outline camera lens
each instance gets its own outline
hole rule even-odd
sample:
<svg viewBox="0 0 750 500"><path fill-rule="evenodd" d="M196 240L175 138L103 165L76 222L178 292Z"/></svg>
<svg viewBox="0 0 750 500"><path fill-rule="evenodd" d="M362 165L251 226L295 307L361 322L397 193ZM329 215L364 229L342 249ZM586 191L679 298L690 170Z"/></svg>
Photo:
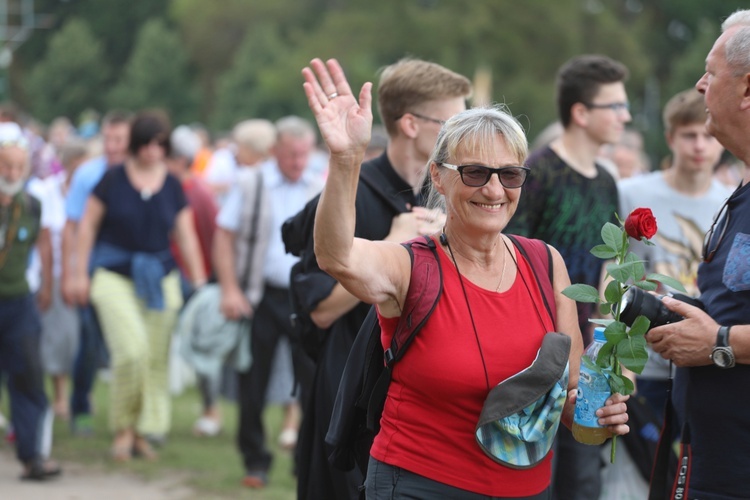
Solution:
<svg viewBox="0 0 750 500"><path fill-rule="evenodd" d="M679 321L684 318L680 315L671 311L664 306L659 297L648 293L641 289L631 285L624 295L622 301L622 309L620 315L620 320L624 322L627 326L631 326L637 317L641 315L646 317L650 322L650 328L654 328L662 325Z"/></svg>

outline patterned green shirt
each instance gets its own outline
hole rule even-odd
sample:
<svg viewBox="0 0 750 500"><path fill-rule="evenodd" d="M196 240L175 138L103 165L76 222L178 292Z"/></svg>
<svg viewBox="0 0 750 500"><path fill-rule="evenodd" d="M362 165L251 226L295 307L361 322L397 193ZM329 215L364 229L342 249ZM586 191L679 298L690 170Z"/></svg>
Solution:
<svg viewBox="0 0 750 500"><path fill-rule="evenodd" d="M596 166L597 176L593 178L585 177L570 167L548 146L530 155L526 163L531 169L530 177L523 188L518 208L505 232L541 239L556 248L560 253L566 265L572 283L582 283L598 287L603 261L590 253L590 249L601 242L601 229L605 222L617 223L615 214L618 209L618 191L613 177L600 165ZM594 311L592 305L578 303L579 323L586 343L590 341L592 332L588 320Z"/></svg>

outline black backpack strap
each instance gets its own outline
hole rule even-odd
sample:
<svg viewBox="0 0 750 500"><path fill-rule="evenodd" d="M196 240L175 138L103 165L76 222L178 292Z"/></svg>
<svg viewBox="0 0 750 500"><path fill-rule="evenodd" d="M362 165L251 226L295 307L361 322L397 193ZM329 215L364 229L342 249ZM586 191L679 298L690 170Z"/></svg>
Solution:
<svg viewBox="0 0 750 500"><path fill-rule="evenodd" d="M553 329L556 330L556 306L553 283L554 283L552 254L547 244L540 240L527 238L521 236L506 234L522 255L530 265L538 286L541 292L544 305L553 323ZM539 271L544 270L549 279L543 281L539 279Z"/></svg>
<svg viewBox="0 0 750 500"><path fill-rule="evenodd" d="M404 306L389 348L384 353L385 367L374 386L368 403L367 418L367 427L375 432L378 428L394 364L402 358L418 332L424 325L436 307L442 292L442 272L435 242L426 236L403 244L409 250L412 260L411 279Z"/></svg>

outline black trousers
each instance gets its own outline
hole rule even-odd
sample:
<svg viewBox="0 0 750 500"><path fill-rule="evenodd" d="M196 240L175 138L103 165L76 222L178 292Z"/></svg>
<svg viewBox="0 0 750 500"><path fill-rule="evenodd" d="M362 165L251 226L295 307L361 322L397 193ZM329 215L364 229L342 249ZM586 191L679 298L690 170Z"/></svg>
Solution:
<svg viewBox="0 0 750 500"><path fill-rule="evenodd" d="M45 456L47 452L44 435L51 432L52 421L49 417L48 404L44 388L44 380L39 351L41 325L34 297L30 293L16 298L0 299L0 369L7 383L8 397L10 404L10 420L16 435L16 454L19 461L26 463Z"/></svg>
<svg viewBox="0 0 750 500"><path fill-rule="evenodd" d="M585 500L596 499L600 497L602 487L601 472L603 465L601 454L601 446L609 446L609 441L604 445L593 446L579 443L573 438L572 433L567 427L561 425L558 431L555 442L555 453L552 465L552 500Z"/></svg>
<svg viewBox="0 0 750 500"><path fill-rule="evenodd" d="M290 321L291 309L288 290L266 286L263 297L253 317L251 335L252 365L248 372L238 373L238 400L240 412L238 426L237 443L246 471L259 471L268 472L273 457L266 445L265 431L262 418L274 354L281 336L291 338L292 328ZM312 381L314 368L311 361L293 346L292 354L295 376L302 401L309 393L309 385Z"/></svg>

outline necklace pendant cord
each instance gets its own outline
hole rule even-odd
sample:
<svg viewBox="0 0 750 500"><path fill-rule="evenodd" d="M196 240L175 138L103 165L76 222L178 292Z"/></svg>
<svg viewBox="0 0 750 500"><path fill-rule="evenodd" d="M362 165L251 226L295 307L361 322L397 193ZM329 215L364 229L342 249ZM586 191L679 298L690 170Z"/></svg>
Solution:
<svg viewBox="0 0 750 500"><path fill-rule="evenodd" d="M440 240L447 248L456 270L462 290L469 315L473 331L479 352L480 358L484 372L487 390L489 393L490 389L489 376L484 355L473 314L464 282L463 278L448 239L443 230Z"/></svg>
<svg viewBox="0 0 750 500"><path fill-rule="evenodd" d="M496 288L495 293L499 293L501 287L503 282L506 269L507 265L507 253L505 252L509 251L506 245L503 255L503 265L501 273L500 280Z"/></svg>

